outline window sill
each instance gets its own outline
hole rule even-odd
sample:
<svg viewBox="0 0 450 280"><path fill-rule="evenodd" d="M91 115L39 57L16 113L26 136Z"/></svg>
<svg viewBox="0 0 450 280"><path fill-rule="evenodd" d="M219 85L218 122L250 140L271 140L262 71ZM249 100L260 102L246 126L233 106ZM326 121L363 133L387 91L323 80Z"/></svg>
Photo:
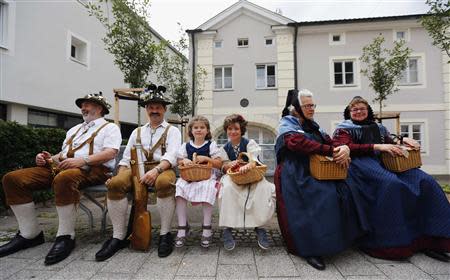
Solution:
<svg viewBox="0 0 450 280"><path fill-rule="evenodd" d="M233 88L229 89L228 88L226 89L213 89L213 92L227 92L234 91L234 89Z"/></svg>
<svg viewBox="0 0 450 280"><path fill-rule="evenodd" d="M248 48L250 46L246 45L248 46L237 46L237 48Z"/></svg>
<svg viewBox="0 0 450 280"><path fill-rule="evenodd" d="M421 83L406 83L402 84L397 85L401 87L407 86L405 87L412 86L420 86L423 84Z"/></svg>
<svg viewBox="0 0 450 280"><path fill-rule="evenodd" d="M359 85L353 84L349 85L333 85L333 88L351 88L356 87Z"/></svg>
<svg viewBox="0 0 450 280"><path fill-rule="evenodd" d="M263 91L270 90L276 90L279 88L275 87L266 87L264 88L255 88L255 90L259 90Z"/></svg>
<svg viewBox="0 0 450 280"><path fill-rule="evenodd" d="M77 63L82 65L86 67L88 67L87 63L83 62L72 57L70 57L70 60Z"/></svg>
<svg viewBox="0 0 450 280"><path fill-rule="evenodd" d="M0 49L7 50L8 50L8 46L6 45L4 45L0 43Z"/></svg>

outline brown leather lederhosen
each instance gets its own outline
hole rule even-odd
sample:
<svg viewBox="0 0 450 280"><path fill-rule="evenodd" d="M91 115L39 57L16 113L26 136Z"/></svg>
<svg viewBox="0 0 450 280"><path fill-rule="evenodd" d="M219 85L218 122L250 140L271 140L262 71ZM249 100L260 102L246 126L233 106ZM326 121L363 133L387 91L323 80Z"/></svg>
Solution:
<svg viewBox="0 0 450 280"><path fill-rule="evenodd" d="M33 191L46 189L50 184L55 192L55 202L57 206L62 206L79 202L79 189L87 185L102 184L108 177L109 169L103 165L97 165L91 167L90 171L81 170L77 168L66 169L54 174L46 167L41 166L15 170L8 173L2 178L3 186L8 204L12 205L28 203L34 200L32 196ZM79 132L81 128L76 131L65 144L69 146L68 157L74 157L75 152L85 145L90 144L89 155L93 155L94 139L102 128L110 123L106 123L94 132L91 136L78 147L73 149L72 144L73 140Z"/></svg>
<svg viewBox="0 0 450 280"><path fill-rule="evenodd" d="M157 143L148 150L146 150L143 146L142 150L147 160L144 163L145 168L145 172L149 171L160 163L160 161L156 161L153 159L153 155L156 150L160 147L161 147L161 156L163 156L166 152L166 141L168 133L169 130L171 125L169 124L164 131ZM137 132L136 143L138 144L142 144L141 141L141 127L137 127Z"/></svg>

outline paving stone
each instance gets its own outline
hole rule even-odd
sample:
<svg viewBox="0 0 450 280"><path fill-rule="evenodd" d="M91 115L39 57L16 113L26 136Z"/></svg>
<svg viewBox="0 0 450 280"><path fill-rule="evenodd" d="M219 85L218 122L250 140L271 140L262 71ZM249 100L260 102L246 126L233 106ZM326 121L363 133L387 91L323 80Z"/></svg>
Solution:
<svg viewBox="0 0 450 280"><path fill-rule="evenodd" d="M405 263L409 263L409 261L407 260L391 260L376 258L370 256L361 252L362 255L369 261L374 264L392 264Z"/></svg>
<svg viewBox="0 0 450 280"><path fill-rule="evenodd" d="M426 256L423 254L417 254L412 257L411 256L410 262L425 272L429 274L450 274L450 264L448 263L442 262Z"/></svg>
<svg viewBox="0 0 450 280"><path fill-rule="evenodd" d="M259 277L288 276L299 276L299 275L292 260L289 256L284 248L280 247L275 247L265 251L254 249L255 259L256 264Z"/></svg>
<svg viewBox="0 0 450 280"><path fill-rule="evenodd" d="M450 280L450 274L447 274L443 275L432 275L433 279L440 280Z"/></svg>
<svg viewBox="0 0 450 280"><path fill-rule="evenodd" d="M220 264L217 269L217 275L216 279L258 279L257 270L256 272L256 267L254 264L248 265L250 264Z"/></svg>
<svg viewBox="0 0 450 280"><path fill-rule="evenodd" d="M23 250L17 252L13 254L8 256L10 258L20 258L24 259L35 260L35 261L44 257L45 257L53 244L48 242L41 245Z"/></svg>
<svg viewBox="0 0 450 280"><path fill-rule="evenodd" d="M89 280L123 280L121 279L126 280L131 279L133 278L133 274L115 273L101 272L96 274Z"/></svg>
<svg viewBox="0 0 450 280"><path fill-rule="evenodd" d="M258 279L269 280L305 280L304 278L298 277L272 277L274 278L270 277L263 277L265 278L260 278Z"/></svg>
<svg viewBox="0 0 450 280"><path fill-rule="evenodd" d="M298 272L300 277L308 279L340 279L338 280L344 279L343 277L334 264L330 263L330 261L325 261L326 265L326 269L322 271L316 269L311 266L302 258L292 255L290 255L295 266Z"/></svg>
<svg viewBox="0 0 450 280"><path fill-rule="evenodd" d="M386 280L390 279L383 275L369 276L365 275L367 276L349 276L344 279L348 280Z"/></svg>
<svg viewBox="0 0 450 280"><path fill-rule="evenodd" d="M172 263L162 264L149 263L145 263L138 271L134 276L133 279L173 279L175 275L178 268L179 264Z"/></svg>
<svg viewBox="0 0 450 280"><path fill-rule="evenodd" d="M217 265L219 252L219 248L212 248L206 249L202 248L194 247L188 249L182 260L178 270L176 274L178 276L183 276L206 277L211 277L216 275Z"/></svg>
<svg viewBox="0 0 450 280"><path fill-rule="evenodd" d="M23 279L31 279L36 280L45 279L49 279L58 272L54 271L36 270L30 270L24 269L11 276L10 279L20 280Z"/></svg>
<svg viewBox="0 0 450 280"><path fill-rule="evenodd" d="M149 257L146 262L152 263L155 264L167 264L172 263L179 264L183 258L185 254L188 249L188 247L184 246L186 247L178 248L174 248L173 252L167 257L161 259L158 255L157 249L153 249L150 254Z"/></svg>
<svg viewBox="0 0 450 280"><path fill-rule="evenodd" d="M111 258L109 262L105 263L105 266L101 270L101 272L128 273L134 273L138 271L149 256L149 253L137 252L132 253L120 253L116 254L113 258Z"/></svg>
<svg viewBox="0 0 450 280"><path fill-rule="evenodd" d="M255 264L255 260L253 254L253 249L250 247L238 247L231 251L230 251L223 249L220 250L219 257L219 264Z"/></svg>
<svg viewBox="0 0 450 280"><path fill-rule="evenodd" d="M6 279L12 275L23 269L29 265L34 262L31 260L21 259L11 258L5 257L7 258L1 258L0 263L0 269L1 273L0 274L0 278L1 280Z"/></svg>
<svg viewBox="0 0 450 280"><path fill-rule="evenodd" d="M173 279L176 280L214 280L217 278L213 277L197 277L181 276L177 276Z"/></svg>
<svg viewBox="0 0 450 280"><path fill-rule="evenodd" d="M356 251L350 250L340 254L334 259L333 263L342 275L347 276L355 275L359 276L366 275L383 275L383 273L373 264Z"/></svg>
<svg viewBox="0 0 450 280"><path fill-rule="evenodd" d="M48 265L48 266L44 264L45 257L53 244L54 243L45 243L48 248L45 253L41 255L41 259L39 259L29 266L27 269L40 270L60 270L66 266L73 261L79 259L80 257L86 249L88 247L85 245L77 245L75 248L67 258L60 262L52 265Z"/></svg>
<svg viewBox="0 0 450 280"><path fill-rule="evenodd" d="M64 280L71 279L89 279L93 276L105 265L104 263L75 260L69 264L63 269L59 271L50 278L52 280L60 279Z"/></svg>
<svg viewBox="0 0 450 280"><path fill-rule="evenodd" d="M418 279L432 279L430 275L427 274L412 264L410 263L396 263L394 264L378 264L376 265L388 278L393 279L405 279L409 280Z"/></svg>

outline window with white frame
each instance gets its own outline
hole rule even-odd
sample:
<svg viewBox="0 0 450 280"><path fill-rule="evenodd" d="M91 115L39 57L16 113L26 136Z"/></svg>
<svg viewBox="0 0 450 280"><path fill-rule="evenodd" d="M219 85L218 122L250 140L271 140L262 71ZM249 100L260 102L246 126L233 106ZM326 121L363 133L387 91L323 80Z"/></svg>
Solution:
<svg viewBox="0 0 450 280"><path fill-rule="evenodd" d="M260 65L256 65L256 88L275 88L276 86L276 68L274 64L262 64Z"/></svg>
<svg viewBox="0 0 450 280"><path fill-rule="evenodd" d="M266 46L270 46L273 45L273 38L265 38L265 44Z"/></svg>
<svg viewBox="0 0 450 280"><path fill-rule="evenodd" d="M7 13L8 5L0 0L0 47L6 47L7 45Z"/></svg>
<svg viewBox="0 0 450 280"><path fill-rule="evenodd" d="M421 148L421 152L426 152L425 149L425 127L424 123L420 122L408 123L403 123L403 121L400 125L400 134L405 137L411 138L415 140L420 144Z"/></svg>
<svg viewBox="0 0 450 280"><path fill-rule="evenodd" d="M217 90L224 89L232 89L232 67L230 66L221 66L217 67L214 67L214 75L215 87L213 87Z"/></svg>
<svg viewBox="0 0 450 280"><path fill-rule="evenodd" d="M420 77L420 70L419 72L421 62L420 57L410 57L407 62L407 66L406 68L402 73L399 82L400 85L417 85L421 84Z"/></svg>
<svg viewBox="0 0 450 280"><path fill-rule="evenodd" d="M248 47L249 43L249 42L248 38L239 38L237 41L237 46L240 47Z"/></svg>
<svg viewBox="0 0 450 280"><path fill-rule="evenodd" d="M69 41L69 57L71 60L87 66L89 62L89 50L88 48L89 46L87 41L71 33L70 32Z"/></svg>
<svg viewBox="0 0 450 280"><path fill-rule="evenodd" d="M354 86L356 85L356 81L355 76L356 75L355 68L355 60L336 60L332 62L333 64L333 83L334 87Z"/></svg>
<svg viewBox="0 0 450 280"><path fill-rule="evenodd" d="M341 33L329 33L329 45L341 45L345 44L345 33L343 32Z"/></svg>
<svg viewBox="0 0 450 280"><path fill-rule="evenodd" d="M214 41L214 47L217 48L222 48L222 41Z"/></svg>
<svg viewBox="0 0 450 280"><path fill-rule="evenodd" d="M395 30L394 28L393 33L393 41L401 41L399 40L409 41L410 39L410 34L409 29L399 30Z"/></svg>

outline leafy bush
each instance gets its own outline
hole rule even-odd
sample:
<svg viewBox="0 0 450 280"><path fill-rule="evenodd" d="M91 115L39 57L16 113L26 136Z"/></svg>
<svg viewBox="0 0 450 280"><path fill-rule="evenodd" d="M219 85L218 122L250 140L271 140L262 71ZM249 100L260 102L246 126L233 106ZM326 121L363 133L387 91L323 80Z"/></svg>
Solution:
<svg viewBox="0 0 450 280"><path fill-rule="evenodd" d="M7 122L0 120L0 146L2 149L2 153L0 153L0 179L8 172L21 168L25 168L35 166L35 158L36 154L44 150L48 151L53 154L58 153L65 138L65 131L61 129L49 128L32 128L27 126L21 125L16 122ZM39 202L47 200L53 197L53 195L49 190L33 193L35 201ZM6 208L5 199L0 180L0 209Z"/></svg>

